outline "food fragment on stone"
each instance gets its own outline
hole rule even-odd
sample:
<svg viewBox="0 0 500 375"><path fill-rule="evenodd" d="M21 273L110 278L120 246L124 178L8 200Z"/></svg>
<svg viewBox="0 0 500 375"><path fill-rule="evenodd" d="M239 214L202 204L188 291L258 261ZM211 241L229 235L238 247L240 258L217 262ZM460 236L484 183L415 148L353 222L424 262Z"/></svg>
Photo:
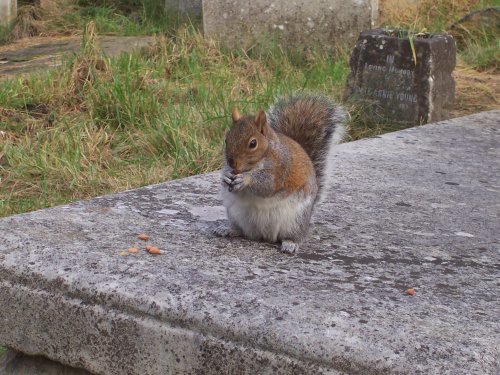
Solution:
<svg viewBox="0 0 500 375"><path fill-rule="evenodd" d="M142 233L138 235L138 239L145 241L149 239L149 236L147 234L143 233Z"/></svg>
<svg viewBox="0 0 500 375"><path fill-rule="evenodd" d="M129 253L136 253L140 250L136 247L130 247L128 250Z"/></svg>
<svg viewBox="0 0 500 375"><path fill-rule="evenodd" d="M145 248L148 252L150 251L153 246L151 245L146 245Z"/></svg>
<svg viewBox="0 0 500 375"><path fill-rule="evenodd" d="M415 290L412 288L410 288L406 290L406 294L409 295L413 296L415 294Z"/></svg>
<svg viewBox="0 0 500 375"><path fill-rule="evenodd" d="M149 249L149 253L152 254L161 254L161 252L159 248L155 246L153 246Z"/></svg>

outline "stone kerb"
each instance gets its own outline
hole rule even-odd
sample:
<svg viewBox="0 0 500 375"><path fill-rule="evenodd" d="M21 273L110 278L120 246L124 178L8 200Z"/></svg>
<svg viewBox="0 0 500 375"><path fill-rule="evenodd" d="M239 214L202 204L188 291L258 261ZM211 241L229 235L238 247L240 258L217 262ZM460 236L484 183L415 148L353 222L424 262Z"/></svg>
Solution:
<svg viewBox="0 0 500 375"><path fill-rule="evenodd" d="M100 374L323 374L354 373L455 374L500 374L500 338L498 318L499 241L500 131L500 111L494 111L402 131L337 146L325 200L316 210L313 229L295 257L279 253L278 246L241 239L221 239L213 236L210 229L226 218L218 196L219 174L203 175L21 215L0 219L0 344L28 354L40 354L58 362ZM154 256L144 251L128 255L124 250L133 245L143 248L145 244L136 238L143 231L165 254ZM414 297L404 293L408 287L416 290Z"/></svg>

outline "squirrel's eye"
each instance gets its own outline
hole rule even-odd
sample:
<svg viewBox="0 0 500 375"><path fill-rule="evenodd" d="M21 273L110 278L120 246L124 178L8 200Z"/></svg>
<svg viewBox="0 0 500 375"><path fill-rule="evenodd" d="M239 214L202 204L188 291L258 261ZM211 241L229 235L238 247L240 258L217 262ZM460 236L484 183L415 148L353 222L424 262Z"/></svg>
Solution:
<svg viewBox="0 0 500 375"><path fill-rule="evenodd" d="M249 144L249 147L253 149L254 148L257 146L257 141L256 139L252 139Z"/></svg>

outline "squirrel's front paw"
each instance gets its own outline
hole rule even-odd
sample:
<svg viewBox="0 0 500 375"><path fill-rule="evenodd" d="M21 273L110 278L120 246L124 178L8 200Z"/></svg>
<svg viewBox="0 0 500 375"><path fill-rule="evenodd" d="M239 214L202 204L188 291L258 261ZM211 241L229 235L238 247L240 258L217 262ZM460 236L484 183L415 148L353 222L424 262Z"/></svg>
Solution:
<svg viewBox="0 0 500 375"><path fill-rule="evenodd" d="M250 175L246 173L234 174L229 170L222 173L222 184L231 192L236 192L240 191L244 188L250 184L251 179Z"/></svg>
<svg viewBox="0 0 500 375"><path fill-rule="evenodd" d="M235 175L230 171L225 171L222 176L222 181L223 185L229 189L231 192L231 188L233 184L235 177Z"/></svg>
<svg viewBox="0 0 500 375"><path fill-rule="evenodd" d="M232 184L229 188L229 191L236 192L240 191L244 188L249 184L250 176L246 174L237 174L239 175L234 175L234 180L233 178Z"/></svg>

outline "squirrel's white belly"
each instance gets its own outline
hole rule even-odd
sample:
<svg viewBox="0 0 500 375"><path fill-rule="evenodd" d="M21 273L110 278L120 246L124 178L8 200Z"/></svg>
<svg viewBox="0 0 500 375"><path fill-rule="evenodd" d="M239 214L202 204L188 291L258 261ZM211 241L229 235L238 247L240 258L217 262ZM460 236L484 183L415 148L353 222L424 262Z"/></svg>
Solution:
<svg viewBox="0 0 500 375"><path fill-rule="evenodd" d="M272 242L288 238L297 232L299 227L303 226L304 215L309 216L310 210L313 203L313 197L306 197L303 192L298 192L285 197L281 196L277 197L263 198L252 195L236 194L223 190L223 203L227 210L228 216L238 225L240 229L247 238Z"/></svg>

